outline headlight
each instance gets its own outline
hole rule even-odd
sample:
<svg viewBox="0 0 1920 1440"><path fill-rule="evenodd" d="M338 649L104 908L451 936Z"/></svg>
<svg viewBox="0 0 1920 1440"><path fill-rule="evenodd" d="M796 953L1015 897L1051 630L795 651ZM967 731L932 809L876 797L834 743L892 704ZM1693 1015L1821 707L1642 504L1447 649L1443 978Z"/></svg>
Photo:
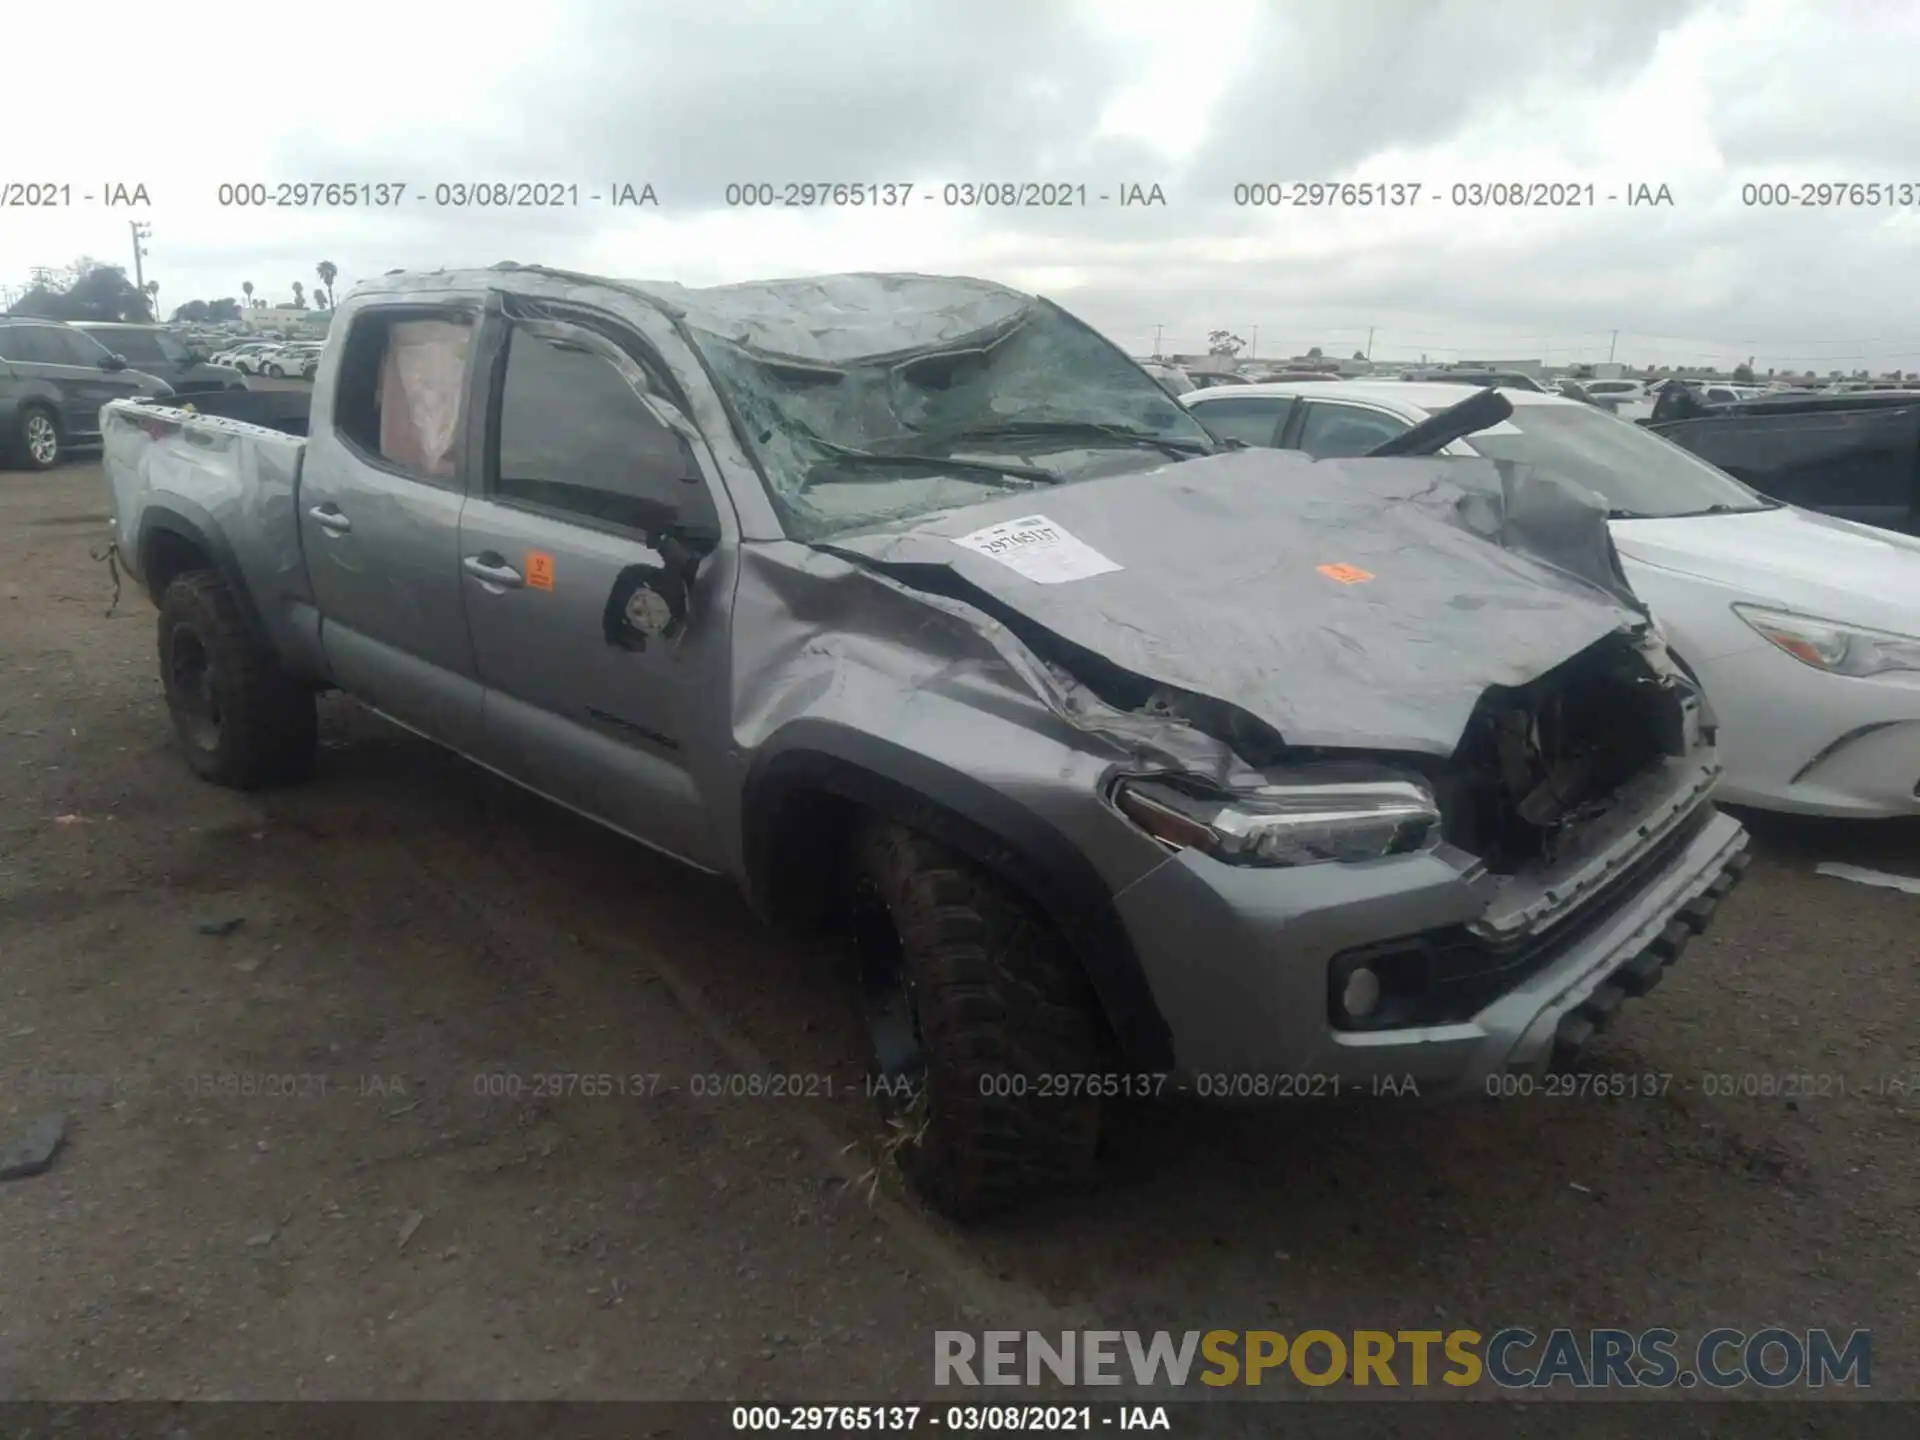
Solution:
<svg viewBox="0 0 1920 1440"><path fill-rule="evenodd" d="M1169 775L1124 780L1115 791L1115 804L1137 824L1170 847L1197 849L1227 863L1260 866L1290 866L1366 860L1427 850L1439 842L1440 815L1432 790L1417 776L1364 770L1349 774L1332 767L1307 770L1255 788L1222 792L1187 777Z"/></svg>
<svg viewBox="0 0 1920 1440"><path fill-rule="evenodd" d="M1920 638L1849 626L1795 614L1735 603L1731 608L1742 620L1778 648L1807 665L1826 672L1858 677L1899 670L1920 671Z"/></svg>

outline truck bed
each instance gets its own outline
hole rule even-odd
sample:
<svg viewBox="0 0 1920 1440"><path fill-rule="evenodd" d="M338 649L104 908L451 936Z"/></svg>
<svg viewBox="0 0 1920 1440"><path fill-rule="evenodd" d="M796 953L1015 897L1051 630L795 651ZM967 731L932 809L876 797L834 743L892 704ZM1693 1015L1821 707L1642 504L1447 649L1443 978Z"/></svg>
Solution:
<svg viewBox="0 0 1920 1440"><path fill-rule="evenodd" d="M235 591L255 597L264 628L284 644L290 614L311 602L299 532L297 497L305 448L306 392L237 392L213 398L197 413L154 401L118 400L102 408L103 465L111 491L113 537L125 569L151 593L155 588L154 559L181 538L195 541L217 566L234 568ZM213 412L215 408L241 411L254 419Z"/></svg>
<svg viewBox="0 0 1920 1440"><path fill-rule="evenodd" d="M182 409L190 405L194 413L225 418L299 437L307 436L311 401L311 391L228 389L208 392L195 392L179 397ZM148 403L164 408L165 402L156 400Z"/></svg>

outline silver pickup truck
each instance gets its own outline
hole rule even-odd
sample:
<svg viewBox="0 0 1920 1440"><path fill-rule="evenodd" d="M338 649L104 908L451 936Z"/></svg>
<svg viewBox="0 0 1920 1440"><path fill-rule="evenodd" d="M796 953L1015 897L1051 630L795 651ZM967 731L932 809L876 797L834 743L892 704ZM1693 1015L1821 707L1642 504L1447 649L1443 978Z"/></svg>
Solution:
<svg viewBox="0 0 1920 1440"><path fill-rule="evenodd" d="M977 280L860 274L696 290L505 266L389 277L360 288L340 307L307 405L241 418L117 401L102 416L119 551L156 605L164 691L189 764L210 782L249 788L305 776L315 761L315 693L334 687L417 733L685 864L732 876L769 920L841 927L860 957L874 1068L908 1177L948 1213L973 1216L1086 1173L1114 1098L1179 1092L1223 1100L1372 1093L1473 1094L1574 1057L1622 1001L1651 987L1740 875L1746 834L1713 806L1712 715L1624 581L1594 497L1494 461L1412 458L1321 461L1219 441L1112 343L1052 303Z"/></svg>

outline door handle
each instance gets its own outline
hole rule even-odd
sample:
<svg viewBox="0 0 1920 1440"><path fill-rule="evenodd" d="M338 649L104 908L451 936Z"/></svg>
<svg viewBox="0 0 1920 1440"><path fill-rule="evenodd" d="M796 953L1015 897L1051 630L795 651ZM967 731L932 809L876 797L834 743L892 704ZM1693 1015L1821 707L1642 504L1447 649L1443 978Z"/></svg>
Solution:
<svg viewBox="0 0 1920 1440"><path fill-rule="evenodd" d="M329 504L312 506L307 513L320 527L332 534L337 535L349 532L352 528L350 519L336 507Z"/></svg>
<svg viewBox="0 0 1920 1440"><path fill-rule="evenodd" d="M489 551L463 558L462 564L467 573L489 584L506 588L518 588L524 584L524 577L505 562L504 558L494 552Z"/></svg>

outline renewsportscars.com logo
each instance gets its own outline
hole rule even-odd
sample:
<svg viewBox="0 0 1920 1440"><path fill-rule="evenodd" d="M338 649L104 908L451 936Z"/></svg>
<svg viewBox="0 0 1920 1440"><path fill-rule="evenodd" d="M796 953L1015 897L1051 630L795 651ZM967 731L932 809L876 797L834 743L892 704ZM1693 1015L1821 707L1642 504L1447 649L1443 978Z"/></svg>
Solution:
<svg viewBox="0 0 1920 1440"><path fill-rule="evenodd" d="M1551 1330L1505 1327L1486 1334L1473 1330L1305 1330L1291 1336L1278 1331L1037 1331L934 1332L934 1379L937 1386L1133 1385L1141 1387L1301 1385L1397 1388L1493 1386L1504 1389L1683 1389L1871 1387L1872 1335L1869 1330L1791 1329L1774 1326L1750 1331L1722 1327L1685 1341L1674 1328Z"/></svg>

